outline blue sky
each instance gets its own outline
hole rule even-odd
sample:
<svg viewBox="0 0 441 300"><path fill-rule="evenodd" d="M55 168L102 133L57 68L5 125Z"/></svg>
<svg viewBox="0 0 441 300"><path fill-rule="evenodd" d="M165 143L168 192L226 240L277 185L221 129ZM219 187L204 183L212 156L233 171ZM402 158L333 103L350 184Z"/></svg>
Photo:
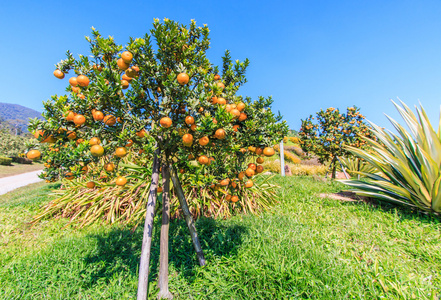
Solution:
<svg viewBox="0 0 441 300"><path fill-rule="evenodd" d="M63 94L67 80L61 81L53 77L54 64L63 59L67 49L75 55L88 53L88 45L83 36L89 35L91 25L100 30L103 35L113 35L118 43L125 44L129 36L138 37L151 29L153 18L169 18L186 24L194 18L199 25L208 24L211 31L211 47L207 55L214 64L220 64L223 52L229 48L233 59L250 59L251 63L247 73L248 83L240 90L241 94L253 97L272 95L275 101L273 110L280 110L292 129L300 128L300 119L330 106L344 109L348 106L357 105L369 120L387 128L391 127L385 117L384 112L400 120L390 100L398 97L411 107L422 102L434 125L438 126L441 98L441 1L433 1L216 1L127 1L78 1L6 1L0 12L0 61L3 70L0 74L0 102L16 103L42 111L42 102L54 94Z"/></svg>

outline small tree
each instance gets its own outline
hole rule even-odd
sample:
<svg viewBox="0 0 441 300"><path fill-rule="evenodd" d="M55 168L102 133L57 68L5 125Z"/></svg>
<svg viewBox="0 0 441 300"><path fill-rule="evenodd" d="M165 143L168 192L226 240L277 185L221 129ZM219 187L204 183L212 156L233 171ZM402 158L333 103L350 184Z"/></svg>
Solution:
<svg viewBox="0 0 441 300"><path fill-rule="evenodd" d="M313 155L317 156L320 162L324 163L331 160L330 167L332 170L332 178L335 178L336 168L338 157L344 157L353 155L344 147L349 146L359 148L366 145L366 141L362 138L363 136L370 137L371 135L368 125L363 120L366 118L360 113L360 109L355 106L347 108L347 113L341 113L338 109L331 107L325 110L320 110L314 118L311 114L306 120L301 120L302 124L299 131L300 139L300 144L303 150L309 155Z"/></svg>
<svg viewBox="0 0 441 300"><path fill-rule="evenodd" d="M147 295L148 274L153 221L160 174L162 172L162 220L160 250L159 297L172 298L168 290L168 232L170 213L170 177L179 200L201 265L205 262L192 218L177 173L178 169L198 175L201 182L228 193L231 205L236 205L246 189L252 187L254 174L263 170L254 164L246 165L252 156L273 155L275 151L269 146L278 142L286 133L288 125L270 111L272 100L261 97L256 101L235 94L246 81L244 74L249 62L232 61L228 50L223 58L223 71L220 77L219 68L211 65L205 53L209 47L208 26L198 27L193 20L188 27L167 19L162 23L155 19L151 33L142 38L132 39L126 47L116 44L112 37L104 38L93 28L93 38L87 37L92 54L91 58L82 56L77 60L67 51L67 58L56 65L55 76L61 79L72 69L77 75L69 79L68 96L53 96L51 100L45 103L44 121L33 120L30 127L34 131L40 142L54 143L45 158L48 165L45 179L54 181L59 176L72 179L90 171L95 180L87 184L92 187L101 182L114 182L123 189L129 179L119 167L121 159L131 152L153 161L144 232L139 275L138 299L145 299ZM91 162L100 167L88 168Z"/></svg>

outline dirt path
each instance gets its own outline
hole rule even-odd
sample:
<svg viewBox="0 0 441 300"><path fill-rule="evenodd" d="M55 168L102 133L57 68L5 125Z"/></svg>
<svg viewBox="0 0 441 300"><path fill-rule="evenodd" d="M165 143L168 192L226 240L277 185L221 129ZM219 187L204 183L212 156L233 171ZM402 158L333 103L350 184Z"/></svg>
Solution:
<svg viewBox="0 0 441 300"><path fill-rule="evenodd" d="M37 174L41 173L41 169L37 171L29 172L13 176L5 177L4 178L0 178L0 195L4 194L17 188L41 181L40 177L39 179L37 175Z"/></svg>

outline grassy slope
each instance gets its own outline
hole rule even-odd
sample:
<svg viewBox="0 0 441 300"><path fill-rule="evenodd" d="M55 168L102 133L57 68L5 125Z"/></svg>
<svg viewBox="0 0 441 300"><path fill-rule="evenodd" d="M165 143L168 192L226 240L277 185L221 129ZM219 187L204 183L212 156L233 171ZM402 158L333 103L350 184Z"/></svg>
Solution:
<svg viewBox="0 0 441 300"><path fill-rule="evenodd" d="M11 176L34 171L41 170L44 168L43 164L35 163L27 165L28 164L23 164L13 163L12 165L8 166L0 165L0 178Z"/></svg>
<svg viewBox="0 0 441 300"><path fill-rule="evenodd" d="M271 211L259 216L243 216L221 221L199 220L197 225L209 264L204 269L197 266L185 224L181 221L171 222L170 288L176 299L288 299L292 298L337 299L355 298L360 299L431 299L432 293L441 291L441 245L439 220L406 211L363 204L345 203L317 197L317 193L337 191L342 187L338 184L318 182L310 178L277 178L275 180L282 186L280 190L282 203ZM135 299L137 280L137 267L143 228L138 228L133 235L128 228L113 226L95 226L78 230L71 226L64 227L66 220L50 220L32 227L25 224L40 204L48 201L47 192L57 186L37 184L0 197L0 298L5 299ZM156 227L153 257L153 278L157 273L159 245L157 239L159 231ZM155 292L155 281L150 285L152 297Z"/></svg>

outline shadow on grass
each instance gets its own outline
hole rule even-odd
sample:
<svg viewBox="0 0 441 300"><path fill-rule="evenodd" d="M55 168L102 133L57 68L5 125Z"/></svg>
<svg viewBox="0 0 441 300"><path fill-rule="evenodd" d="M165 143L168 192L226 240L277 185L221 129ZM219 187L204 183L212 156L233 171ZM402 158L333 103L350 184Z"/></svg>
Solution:
<svg viewBox="0 0 441 300"><path fill-rule="evenodd" d="M95 251L85 258L86 266L81 275L85 280L85 287L89 287L125 272L137 278L143 233L143 227L139 227L134 233L128 228L116 228L106 233L87 236L97 241L97 247ZM238 225L226 226L215 220L205 218L197 220L196 226L208 265L214 256L234 256L242 242L242 237L247 231L246 227ZM199 267L186 223L182 220L173 220L170 224L169 257L169 262L189 283L194 280L194 270ZM155 223L150 264L149 282L156 281L159 269L159 254L160 222L155 218Z"/></svg>
<svg viewBox="0 0 441 300"><path fill-rule="evenodd" d="M433 224L433 223L437 224L441 223L441 216L419 210L415 208L408 206L400 205L379 200L379 199L364 197L359 197L356 201L352 202L348 202L342 201L342 204L352 206L368 205L370 210L380 211L391 214L396 214L399 218L400 221L409 220L415 220L424 223L428 224L429 223ZM349 194L344 192L343 192L346 196ZM361 200L358 199L361 198Z"/></svg>

